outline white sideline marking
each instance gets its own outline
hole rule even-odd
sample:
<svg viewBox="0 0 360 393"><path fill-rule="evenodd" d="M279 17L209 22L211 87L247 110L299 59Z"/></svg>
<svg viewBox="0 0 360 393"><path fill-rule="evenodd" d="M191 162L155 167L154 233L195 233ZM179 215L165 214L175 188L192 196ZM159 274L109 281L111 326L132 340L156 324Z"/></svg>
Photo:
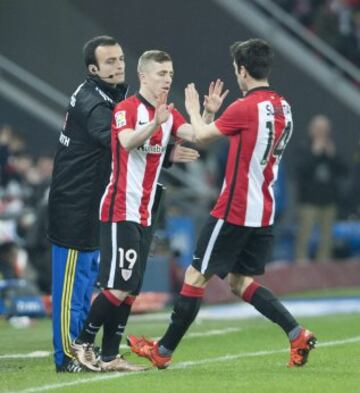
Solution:
<svg viewBox="0 0 360 393"><path fill-rule="evenodd" d="M223 329L216 329L203 332L198 332L190 333L183 338L183 339L204 337L221 335L231 333L238 332L244 329L240 328L225 328ZM8 354L0 355L0 359L15 359L34 358L38 358L49 357L52 353L48 351L36 351L31 353L19 354ZM119 346L123 349L129 348L126 344ZM159 339L161 337L157 337L155 340Z"/></svg>
<svg viewBox="0 0 360 393"><path fill-rule="evenodd" d="M9 359L28 358L41 358L50 356L51 353L48 351L35 351L35 352L20 354L8 354L0 355L0 359Z"/></svg>
<svg viewBox="0 0 360 393"><path fill-rule="evenodd" d="M90 377L79 379L74 381L41 386L18 391L8 392L9 393L37 393L67 387L113 379L136 375L140 374L140 372L133 372L129 373L116 373L109 375L96 376L92 378ZM182 369L200 365L218 362L224 362L249 357L264 356L281 353L288 352L288 348L286 349L268 351L262 351L242 353L234 355L227 355L219 357L206 359L195 361L189 361L177 363L165 372L171 372L172 369ZM354 337L342 340L336 340L322 343L317 345L319 347L328 347L345 344L360 342L360 336ZM153 371L157 372L159 371L155 370Z"/></svg>
<svg viewBox="0 0 360 393"><path fill-rule="evenodd" d="M241 328L225 328L223 329L215 329L203 332L196 332L187 334L184 338L185 339L194 338L198 338L212 336L222 335L224 334L238 332L244 330ZM155 340L157 340L161 338L162 337L156 337Z"/></svg>

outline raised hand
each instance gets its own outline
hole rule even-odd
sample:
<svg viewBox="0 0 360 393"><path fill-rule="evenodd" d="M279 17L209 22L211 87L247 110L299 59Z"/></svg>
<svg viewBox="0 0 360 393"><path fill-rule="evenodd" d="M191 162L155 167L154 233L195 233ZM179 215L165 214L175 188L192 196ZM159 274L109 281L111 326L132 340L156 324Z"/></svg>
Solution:
<svg viewBox="0 0 360 393"><path fill-rule="evenodd" d="M191 114L198 113L200 112L200 108L199 95L195 87L194 83L189 83L185 89L185 107L187 112L191 117Z"/></svg>
<svg viewBox="0 0 360 393"><path fill-rule="evenodd" d="M215 81L210 82L208 95L205 95L203 104L206 111L209 113L215 114L220 108L229 91L228 89L223 92L224 82L219 79L218 79L214 82Z"/></svg>
<svg viewBox="0 0 360 393"><path fill-rule="evenodd" d="M167 95L166 93L162 93L158 98L156 102L155 112L154 117L156 124L159 125L167 121L174 107L173 103L169 104L167 104Z"/></svg>

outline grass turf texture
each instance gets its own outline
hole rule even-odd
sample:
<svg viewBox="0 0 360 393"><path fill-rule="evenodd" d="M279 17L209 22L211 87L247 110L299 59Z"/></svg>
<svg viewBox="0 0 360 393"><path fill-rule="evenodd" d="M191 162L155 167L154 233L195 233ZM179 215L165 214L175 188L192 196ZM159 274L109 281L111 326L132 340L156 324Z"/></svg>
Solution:
<svg viewBox="0 0 360 393"><path fill-rule="evenodd" d="M5 359L0 357L0 392L39 392L43 391L60 392L109 392L128 391L132 393L186 392L238 392L245 388L251 393L264 392L328 392L357 391L359 384L359 372L360 346L359 342L319 347L311 353L309 363L303 368L289 369L285 367L288 359L288 342L282 331L273 324L261 318L242 321L203 321L194 325L189 333L199 333L217 329L234 328L233 332L213 336L185 338L175 355L172 368L164 371L154 370L139 374L96 374L92 373L70 374L55 374L51 357L28 359ZM0 321L0 356L6 354L28 353L35 351L51 351L51 330L50 321L43 320L26 329L15 330L5 321ZM302 318L301 322L316 333L320 343L325 343L359 337L360 315L336 315L316 318ZM127 331L136 334L145 334L149 336L157 336L165 330L166 322L130 321ZM148 363L132 354L130 361Z"/></svg>

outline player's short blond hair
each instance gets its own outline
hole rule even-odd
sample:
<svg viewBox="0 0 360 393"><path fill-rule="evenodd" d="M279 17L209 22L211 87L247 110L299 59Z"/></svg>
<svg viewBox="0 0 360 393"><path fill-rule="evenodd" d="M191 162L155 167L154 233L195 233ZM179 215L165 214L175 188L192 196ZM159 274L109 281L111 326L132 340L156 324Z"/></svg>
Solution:
<svg viewBox="0 0 360 393"><path fill-rule="evenodd" d="M148 50L143 53L140 57L138 61L138 64L137 69L138 73L143 72L146 66L150 61L154 61L158 63L171 62L172 62L171 56L166 52L165 51L157 50Z"/></svg>

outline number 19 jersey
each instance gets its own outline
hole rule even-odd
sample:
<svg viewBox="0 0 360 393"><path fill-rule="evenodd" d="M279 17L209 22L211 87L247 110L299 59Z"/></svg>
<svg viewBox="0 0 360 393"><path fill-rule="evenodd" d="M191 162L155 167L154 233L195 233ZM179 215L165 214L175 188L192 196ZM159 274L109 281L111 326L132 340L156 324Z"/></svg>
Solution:
<svg viewBox="0 0 360 393"><path fill-rule="evenodd" d="M259 87L248 92L246 96L233 102L215 122L216 127L225 135L230 138L230 144L225 175L222 189L216 204L212 211L211 215L233 224L251 227L262 227L272 225L274 220L275 205L273 185L277 177L278 167L283 152L292 134L293 126L291 107L284 98L274 91L267 87Z"/></svg>

